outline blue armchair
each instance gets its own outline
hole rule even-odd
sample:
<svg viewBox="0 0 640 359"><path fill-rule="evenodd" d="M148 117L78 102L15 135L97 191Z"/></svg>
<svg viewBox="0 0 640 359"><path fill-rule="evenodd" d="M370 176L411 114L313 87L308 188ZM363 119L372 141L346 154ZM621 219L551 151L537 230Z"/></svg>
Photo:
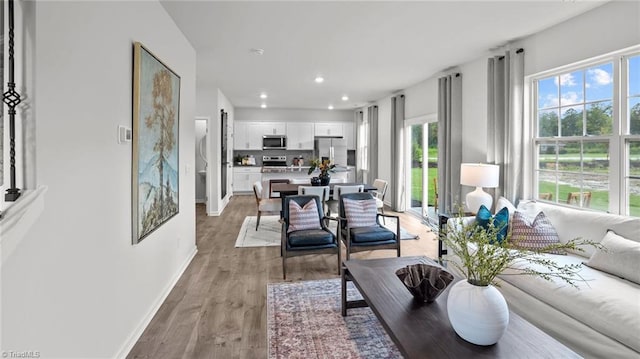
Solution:
<svg viewBox="0 0 640 359"><path fill-rule="evenodd" d="M375 199L370 193L349 193L340 196L340 204L339 209L340 213L338 238L345 243L347 260L349 260L351 253L373 250L388 249L395 249L397 253L397 257L401 257L400 224L400 220L398 216L376 213L375 225L364 227L354 227L350 224L345 212L344 201L346 199L361 201ZM381 225L380 222L381 217L396 218L396 232L392 231Z"/></svg>
<svg viewBox="0 0 640 359"><path fill-rule="evenodd" d="M325 223L326 219L323 214L322 203L318 195L295 195L285 197L283 207L283 217L281 235L281 245L283 272L283 278L286 279L286 259L290 257L300 256L314 254L337 254L338 274L340 273L341 257L341 246L335 235L328 229ZM317 210L318 222L318 228L312 229L288 231L291 224L290 203L294 200L300 207L304 207L307 203L315 198Z"/></svg>

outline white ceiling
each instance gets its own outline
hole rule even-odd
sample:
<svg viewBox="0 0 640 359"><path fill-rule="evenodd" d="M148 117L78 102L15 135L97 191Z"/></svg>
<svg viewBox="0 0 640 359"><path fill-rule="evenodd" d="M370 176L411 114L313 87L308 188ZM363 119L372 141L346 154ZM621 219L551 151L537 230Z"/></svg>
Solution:
<svg viewBox="0 0 640 359"><path fill-rule="evenodd" d="M197 51L197 69L198 85L219 87L236 107L259 107L262 101L258 96L263 91L268 94L267 105L271 108L308 108L325 109L332 103L336 109L353 108L382 98L397 90L406 88L449 68L489 54L489 50L534 33L603 4L595 1L494 1L360 2L262 1L255 2L179 1L162 1L163 5ZM323 84L313 83L317 73L326 77ZM251 48L263 48L262 56L251 53ZM345 103L339 98L346 93L350 99Z"/></svg>

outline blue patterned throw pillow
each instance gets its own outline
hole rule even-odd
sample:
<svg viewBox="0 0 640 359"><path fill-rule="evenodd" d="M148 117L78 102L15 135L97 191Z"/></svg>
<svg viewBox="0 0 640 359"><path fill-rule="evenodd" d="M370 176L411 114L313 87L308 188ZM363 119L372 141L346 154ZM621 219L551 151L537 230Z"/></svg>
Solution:
<svg viewBox="0 0 640 359"><path fill-rule="evenodd" d="M485 229L489 229L491 218L493 218L493 224L495 228L499 229L497 237L498 242L502 243L502 242L507 235L508 231L509 212L507 207L504 207L493 216L489 210L482 204L476 216L476 223L480 226Z"/></svg>

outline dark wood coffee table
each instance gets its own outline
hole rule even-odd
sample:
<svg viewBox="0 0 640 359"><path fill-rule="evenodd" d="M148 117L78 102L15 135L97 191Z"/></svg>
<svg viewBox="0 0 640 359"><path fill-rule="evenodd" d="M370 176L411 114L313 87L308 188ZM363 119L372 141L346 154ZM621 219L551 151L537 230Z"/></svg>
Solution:
<svg viewBox="0 0 640 359"><path fill-rule="evenodd" d="M456 334L449 322L446 305L449 289L444 292L436 301L430 304L423 304L416 301L395 274L396 270L411 264L422 263L438 265L426 257L402 257L392 258L361 260L352 259L344 262L342 270L342 314L347 316L347 308L369 306L405 358L580 358L580 356L516 314L511 312L507 331L497 344L489 346L478 346L465 341ZM346 301L346 283L350 279L363 297L365 301Z"/></svg>

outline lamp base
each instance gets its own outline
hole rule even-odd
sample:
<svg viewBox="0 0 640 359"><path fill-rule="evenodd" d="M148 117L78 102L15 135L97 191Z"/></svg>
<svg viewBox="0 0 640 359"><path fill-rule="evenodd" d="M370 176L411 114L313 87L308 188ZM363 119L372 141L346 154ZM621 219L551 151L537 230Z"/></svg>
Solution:
<svg viewBox="0 0 640 359"><path fill-rule="evenodd" d="M482 187L476 187L476 189L466 195L466 206L469 211L476 215L481 205L484 205L487 209L491 210L493 199L491 195L483 191Z"/></svg>

